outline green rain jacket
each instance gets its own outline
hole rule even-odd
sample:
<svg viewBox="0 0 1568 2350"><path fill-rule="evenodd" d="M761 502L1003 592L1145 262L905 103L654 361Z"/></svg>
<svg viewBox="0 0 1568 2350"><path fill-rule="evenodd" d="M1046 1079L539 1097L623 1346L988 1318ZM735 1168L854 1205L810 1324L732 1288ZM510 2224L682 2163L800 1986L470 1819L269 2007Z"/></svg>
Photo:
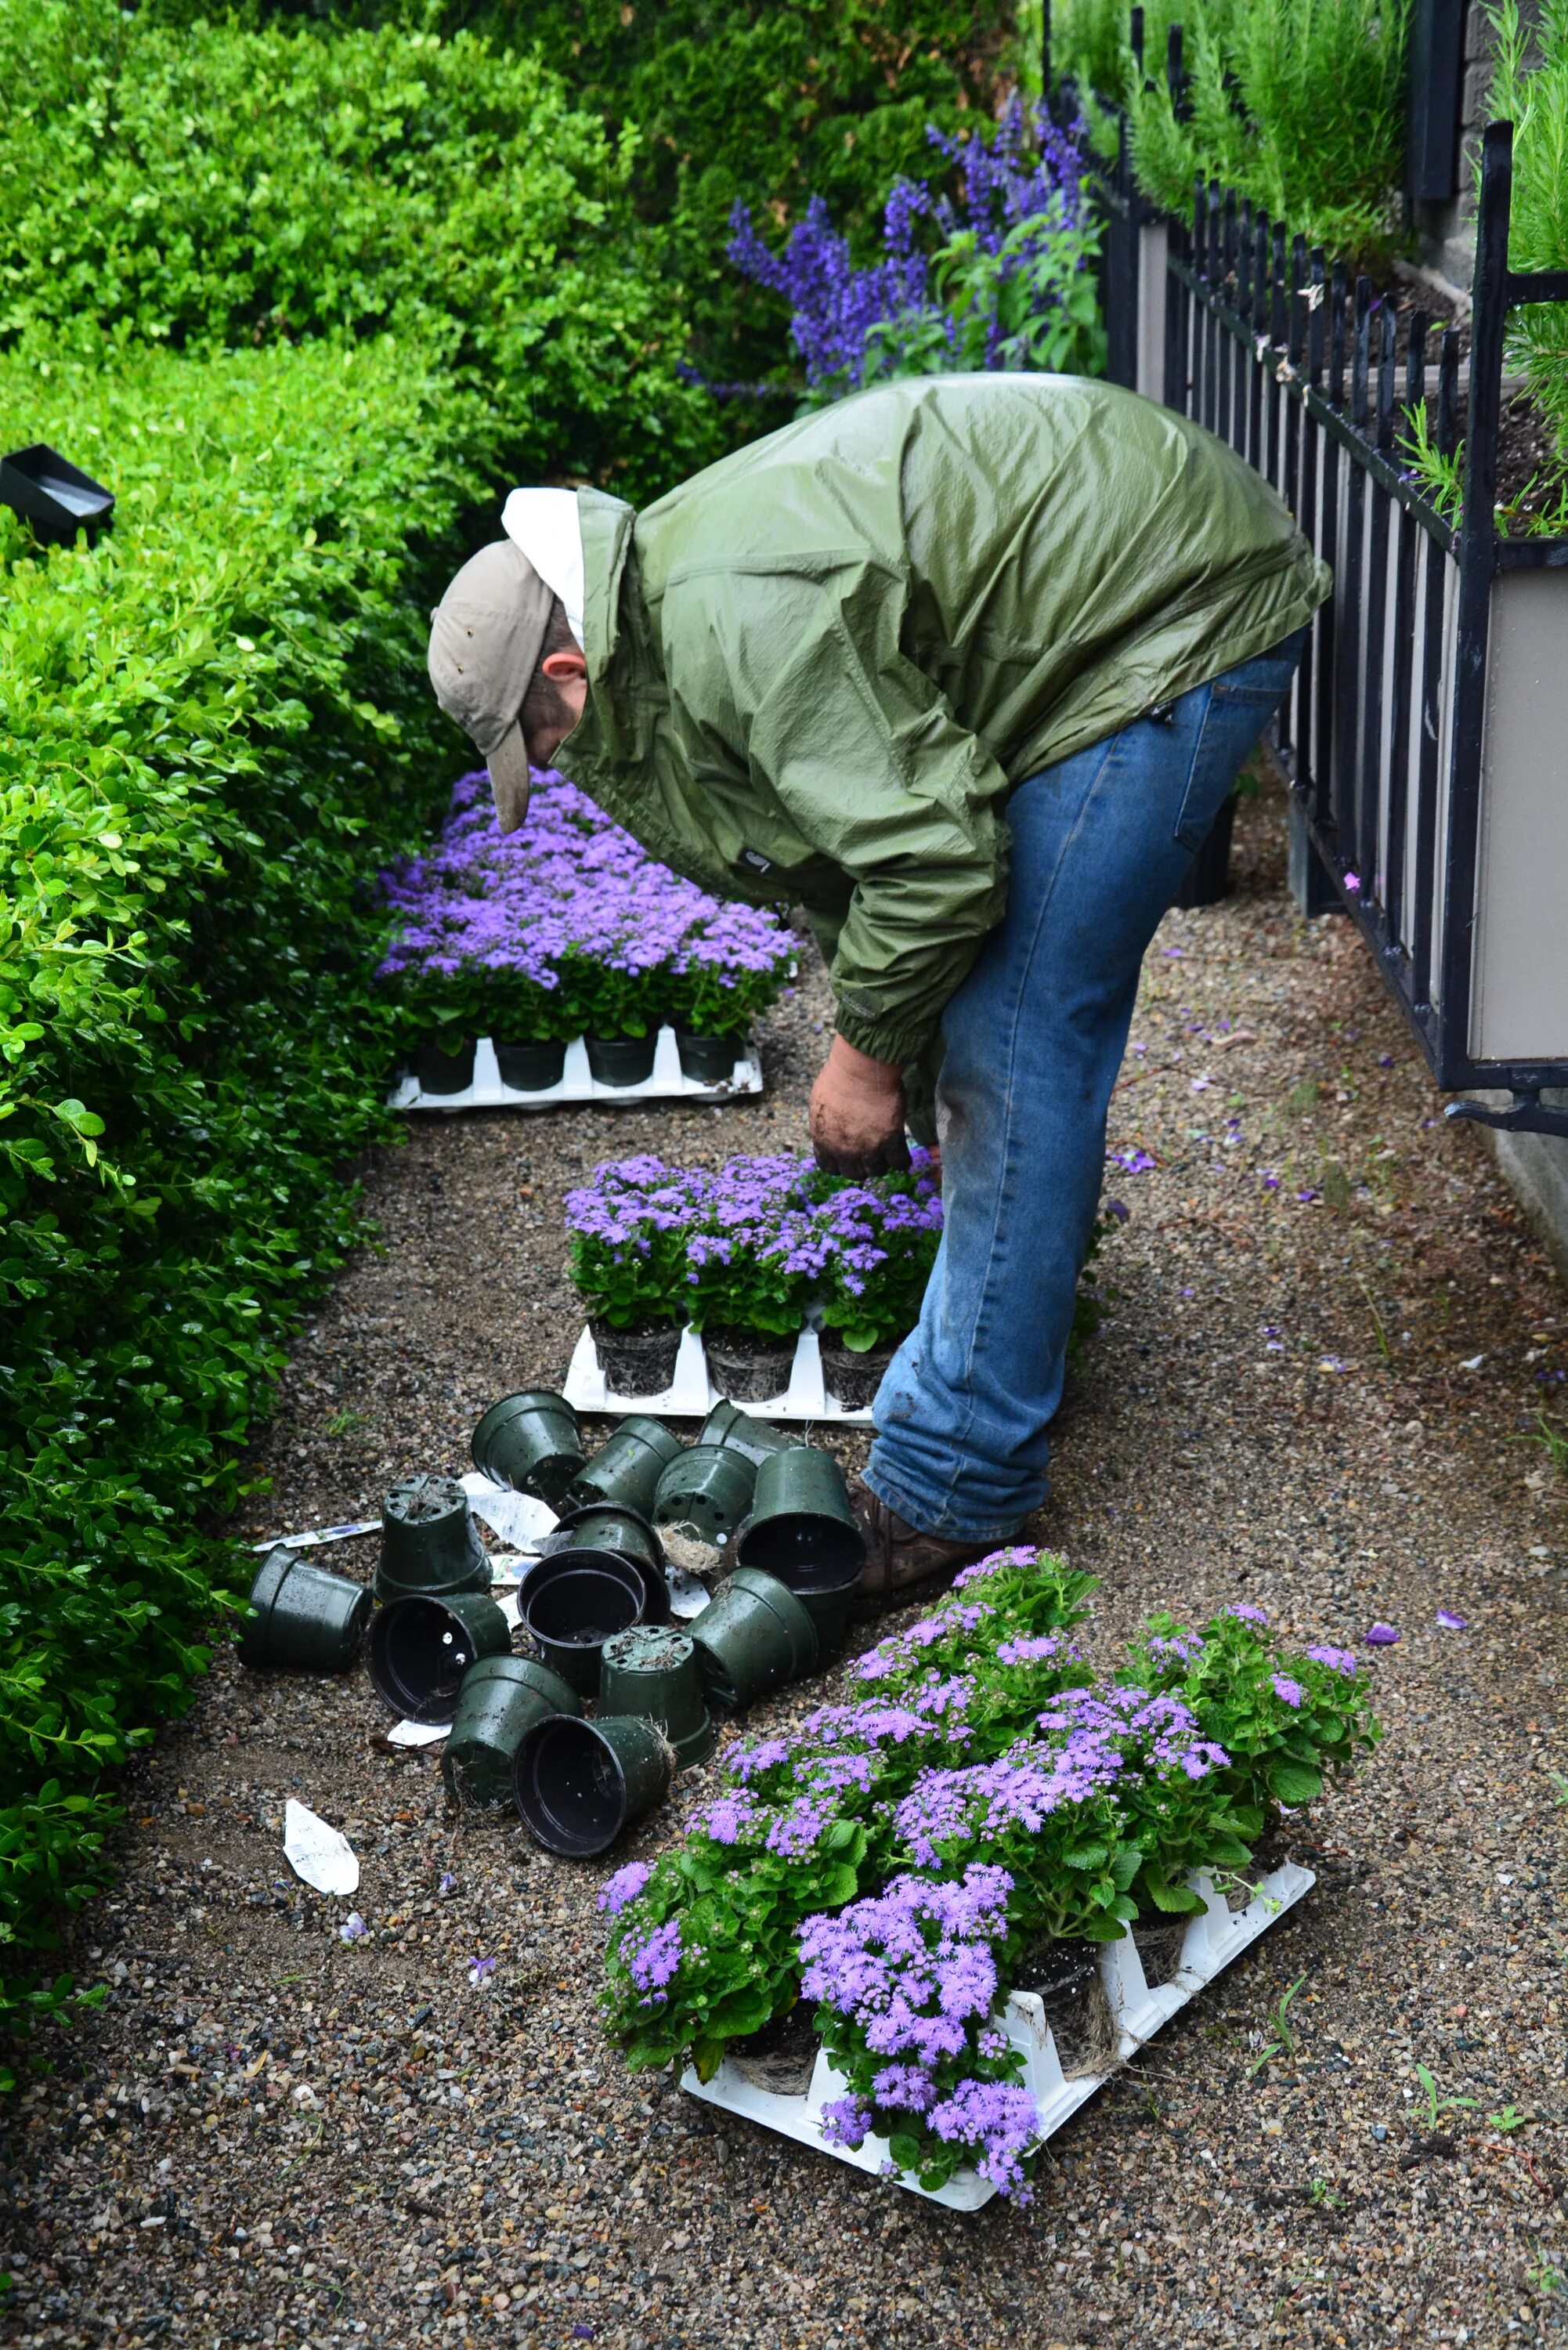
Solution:
<svg viewBox="0 0 1568 2350"><path fill-rule="evenodd" d="M806 907L829 953L839 1034L884 1062L919 1061L935 1039L942 1010L1006 907L1011 787L1285 638L1306 621L1331 585L1280 499L1244 462L1200 427L1131 392L1087 379L1002 374L909 380L863 392L795 422L704 471L640 514L598 492L581 492L588 703L560 756L566 772L657 857L720 896Z"/></svg>

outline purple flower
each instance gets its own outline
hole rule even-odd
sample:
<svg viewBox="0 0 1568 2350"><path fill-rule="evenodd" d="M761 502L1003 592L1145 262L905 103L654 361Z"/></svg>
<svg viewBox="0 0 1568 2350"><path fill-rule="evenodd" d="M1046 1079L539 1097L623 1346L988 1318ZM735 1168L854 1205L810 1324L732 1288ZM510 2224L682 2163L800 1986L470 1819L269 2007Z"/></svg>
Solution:
<svg viewBox="0 0 1568 2350"><path fill-rule="evenodd" d="M647 1863L634 1862L625 1866L608 1879L597 1897L597 1908L612 1916L618 1915L629 1903L640 1895L649 1879L651 1869Z"/></svg>
<svg viewBox="0 0 1568 2350"><path fill-rule="evenodd" d="M821 2109L820 2125L823 2137L831 2144L838 2144L857 2150L872 2129L874 2118L872 2108L852 2095L826 2103Z"/></svg>
<svg viewBox="0 0 1568 2350"><path fill-rule="evenodd" d="M1347 893L1354 895L1358 894L1362 886L1360 877L1353 870L1346 870L1343 878L1344 887Z"/></svg>
<svg viewBox="0 0 1568 2350"><path fill-rule="evenodd" d="M1041 2136L1038 2117L1031 2094L1020 2085L965 2080L928 2115L928 2126L940 2138L976 2148L976 2169L1005 2196L1022 2203L1031 2199L1022 2158Z"/></svg>
<svg viewBox="0 0 1568 2350"><path fill-rule="evenodd" d="M1263 1627L1269 1622L1266 1611L1247 1603L1236 1603L1228 1607L1224 1612L1228 1615L1241 1621Z"/></svg>
<svg viewBox="0 0 1568 2350"><path fill-rule="evenodd" d="M1364 1635L1366 1644L1377 1647L1392 1646L1400 1640L1401 1635L1396 1628L1383 1622L1378 1622L1372 1625Z"/></svg>
<svg viewBox="0 0 1568 2350"><path fill-rule="evenodd" d="M458 1878L452 1872L447 1871L442 1874L438 1883L437 1891L438 1898L446 1898L456 1893L458 1887Z"/></svg>
<svg viewBox="0 0 1568 2350"><path fill-rule="evenodd" d="M339 1939L346 1943L353 1943L366 1939L369 1930L363 1918L357 1912L352 1911L338 1929Z"/></svg>
<svg viewBox="0 0 1568 2350"><path fill-rule="evenodd" d="M644 1995L638 2004L649 2008L668 2002L669 1988L679 1968L682 1952L679 1920L672 1919L661 1926L651 1927L640 1938L622 1937L618 1956L637 1989Z"/></svg>
<svg viewBox="0 0 1568 2350"><path fill-rule="evenodd" d="M1447 1608L1441 1608L1437 1612L1436 1622L1439 1627L1449 1630L1462 1630L1468 1628L1468 1619Z"/></svg>
<svg viewBox="0 0 1568 2350"><path fill-rule="evenodd" d="M486 1982L493 1973L498 1961L493 1956L476 1956L469 1961L469 1980L472 1986L477 1987Z"/></svg>
<svg viewBox="0 0 1568 2350"><path fill-rule="evenodd" d="M1305 1653L1309 1659L1345 1675L1354 1677L1359 1670L1358 1661L1353 1651L1328 1645L1318 1644L1308 1647Z"/></svg>
<svg viewBox="0 0 1568 2350"><path fill-rule="evenodd" d="M1284 1703L1293 1709L1299 1709L1304 1701L1305 1692L1300 1683L1278 1672L1274 1672L1271 1677L1274 1691Z"/></svg>

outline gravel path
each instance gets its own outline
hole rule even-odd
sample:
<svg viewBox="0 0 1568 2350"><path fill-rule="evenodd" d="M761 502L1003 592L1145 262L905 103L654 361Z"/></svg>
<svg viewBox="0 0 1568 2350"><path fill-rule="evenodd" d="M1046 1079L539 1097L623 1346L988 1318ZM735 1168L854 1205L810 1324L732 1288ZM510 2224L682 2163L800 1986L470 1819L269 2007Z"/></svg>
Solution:
<svg viewBox="0 0 1568 2350"><path fill-rule="evenodd" d="M7 2111L0 2181L18 2287L4 2323L20 2345L414 2344L897 2345L1493 2344L1552 2336L1568 2302L1563 1803L1566 1484L1523 1434L1568 1367L1568 1315L1551 1271L1472 1133L1447 1129L1405 1032L1343 920L1301 924L1284 899L1279 808L1254 804L1241 829L1242 890L1225 908L1170 918L1155 951L1114 1118L1111 1188L1131 1216L1104 1261L1112 1299L1061 1419L1058 1482L1041 1534L1100 1574L1106 1641L1164 1602L1192 1617L1245 1594L1300 1634L1353 1642L1378 1617L1405 1636L1375 1662L1387 1742L1365 1777L1314 1819L1319 1887L1052 2142L1032 2208L953 2216L626 2073L596 2034L599 1869L554 1862L512 1830L465 1831L447 1817L437 1763L385 1752L369 1686L245 1676L222 1653L192 1712L134 1775L120 1887L83 1918L76 1962L111 1992ZM692 1159L798 1144L825 999L816 979L772 1024L767 1106L423 1121L366 1169L385 1244L356 1261L300 1343L259 1462L274 1486L253 1508L254 1534L369 1513L396 1472L463 1466L467 1430L495 1394L563 1374L578 1322L563 1277L560 1194L597 1157L647 1148ZM363 1857L367 1942L338 1940L345 1907L305 1893L281 1862L281 1812L293 1793L345 1827ZM1271 2006L1298 1976L1293 2048L1261 2063ZM1429 2125L1417 2065L1455 2105Z"/></svg>

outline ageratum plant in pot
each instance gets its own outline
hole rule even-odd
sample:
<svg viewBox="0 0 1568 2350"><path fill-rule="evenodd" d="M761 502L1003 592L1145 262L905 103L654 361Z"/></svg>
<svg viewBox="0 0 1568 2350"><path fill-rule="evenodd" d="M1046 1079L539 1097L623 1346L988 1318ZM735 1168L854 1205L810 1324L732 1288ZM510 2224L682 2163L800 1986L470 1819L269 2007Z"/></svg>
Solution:
<svg viewBox="0 0 1568 2350"><path fill-rule="evenodd" d="M422 990L447 1000L459 975L481 998L462 1010L496 1045L503 1082L523 1092L544 1090L559 1079L563 1042L582 1034L596 1078L617 1087L637 1084L651 1073L659 1027L669 1019L728 1047L774 996L793 967L794 939L772 911L722 903L661 867L558 773L535 771L527 825L513 835L499 833L486 776L474 773L459 780L441 837L427 857L400 862L382 876L383 893L400 925L378 975L414 1011ZM735 1055L730 1049L719 1081L729 1076Z"/></svg>
<svg viewBox="0 0 1568 2350"><path fill-rule="evenodd" d="M774 1400L786 1391L809 1297L825 1274L825 1260L812 1212L802 1196L803 1172L809 1163L792 1155L732 1159L711 1180L701 1219L693 1223L686 1245L691 1319L701 1333L711 1382L726 1399L744 1403Z"/></svg>
<svg viewBox="0 0 1568 2350"><path fill-rule="evenodd" d="M786 936L761 927L753 909L722 904L708 922L693 927L675 954L665 985L666 1016L674 1027L683 1076L706 1085L729 1084L737 1061L744 1057L754 1020L776 997L783 979L794 972L794 959Z"/></svg>
<svg viewBox="0 0 1568 2350"><path fill-rule="evenodd" d="M846 1410L870 1405L898 1347L916 1324L941 1236L942 1212L940 1181L929 1152L915 1146L909 1171L886 1175L871 1185L815 1178L817 1244L826 1285L822 1303L822 1355L825 1387Z"/></svg>
<svg viewBox="0 0 1568 2350"><path fill-rule="evenodd" d="M668 1388L673 1378L688 1293L687 1236L701 1215L712 1179L703 1170L672 1170L650 1155L600 1164L590 1183L568 1193L565 1203L571 1276L584 1299L601 1368L612 1393L654 1396Z"/></svg>

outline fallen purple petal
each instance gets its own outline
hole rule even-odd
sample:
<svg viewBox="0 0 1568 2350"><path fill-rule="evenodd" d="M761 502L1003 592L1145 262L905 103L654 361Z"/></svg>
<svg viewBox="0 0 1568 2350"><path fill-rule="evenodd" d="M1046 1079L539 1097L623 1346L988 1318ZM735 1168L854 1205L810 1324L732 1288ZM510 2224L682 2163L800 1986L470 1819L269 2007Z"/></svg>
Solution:
<svg viewBox="0 0 1568 2350"><path fill-rule="evenodd" d="M469 1962L469 1978L471 1984L476 1987L487 1981L493 1972L498 1961L494 1957L477 1956Z"/></svg>
<svg viewBox="0 0 1568 2350"><path fill-rule="evenodd" d="M1398 1630L1386 1623L1378 1622L1372 1625L1364 1635L1366 1644L1376 1647L1391 1646L1400 1641L1401 1636Z"/></svg>
<svg viewBox="0 0 1568 2350"><path fill-rule="evenodd" d="M1441 1608L1437 1611L1436 1623L1441 1628L1457 1631L1468 1628L1468 1619L1446 1608Z"/></svg>
<svg viewBox="0 0 1568 2350"><path fill-rule="evenodd" d="M352 1912L338 1929L339 1939L346 1943L357 1942L366 1938L369 1930L363 1918L357 1912Z"/></svg>

